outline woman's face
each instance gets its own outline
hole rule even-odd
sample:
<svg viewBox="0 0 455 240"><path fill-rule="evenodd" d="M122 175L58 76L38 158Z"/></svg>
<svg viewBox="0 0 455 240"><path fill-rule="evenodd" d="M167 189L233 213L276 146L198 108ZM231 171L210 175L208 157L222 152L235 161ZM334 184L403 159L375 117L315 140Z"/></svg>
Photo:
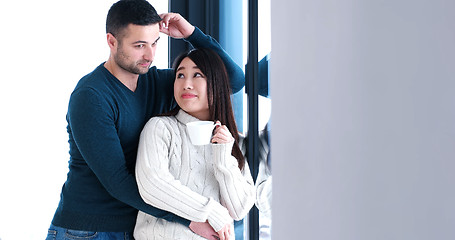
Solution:
<svg viewBox="0 0 455 240"><path fill-rule="evenodd" d="M209 120L209 111L207 93L207 81L205 76L202 72L190 58L187 57L182 60L176 71L176 78L174 84L174 96L177 102L181 109L182 109L191 115L201 120Z"/></svg>

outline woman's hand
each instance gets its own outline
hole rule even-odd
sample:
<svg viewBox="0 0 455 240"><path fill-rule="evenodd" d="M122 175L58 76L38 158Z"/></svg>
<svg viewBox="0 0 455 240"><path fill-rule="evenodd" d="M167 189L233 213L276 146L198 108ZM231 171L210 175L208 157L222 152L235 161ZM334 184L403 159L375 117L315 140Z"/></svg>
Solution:
<svg viewBox="0 0 455 240"><path fill-rule="evenodd" d="M220 121L217 121L217 126L215 127L214 134L211 141L212 143L216 143L220 144L233 142L234 140L233 136L232 135L226 126L227 125L221 125Z"/></svg>
<svg viewBox="0 0 455 240"><path fill-rule="evenodd" d="M211 225L207 222L191 222L189 226L189 227L192 231L198 235L203 237L209 240L218 240L220 239L216 232L213 229Z"/></svg>
<svg viewBox="0 0 455 240"><path fill-rule="evenodd" d="M219 240L228 240L234 238L232 237L234 232L232 228L232 224L226 224L222 229L217 232L219 237Z"/></svg>

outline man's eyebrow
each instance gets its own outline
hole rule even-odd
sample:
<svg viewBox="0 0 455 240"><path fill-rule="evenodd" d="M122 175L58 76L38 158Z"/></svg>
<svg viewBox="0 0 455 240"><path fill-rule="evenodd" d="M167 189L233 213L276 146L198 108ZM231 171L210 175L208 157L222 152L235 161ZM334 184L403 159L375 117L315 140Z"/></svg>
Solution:
<svg viewBox="0 0 455 240"><path fill-rule="evenodd" d="M139 40L138 41L131 43L134 44L147 44L148 42L147 41ZM153 42L155 43L161 38L159 37Z"/></svg>
<svg viewBox="0 0 455 240"><path fill-rule="evenodd" d="M139 41L134 42L131 44L139 44L140 43L145 44L148 42L146 41L139 40Z"/></svg>

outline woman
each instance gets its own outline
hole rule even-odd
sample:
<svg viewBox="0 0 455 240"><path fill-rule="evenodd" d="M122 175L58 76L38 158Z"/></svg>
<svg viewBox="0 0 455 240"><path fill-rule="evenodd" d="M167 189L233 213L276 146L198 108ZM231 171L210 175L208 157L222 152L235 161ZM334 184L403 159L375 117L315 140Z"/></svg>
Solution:
<svg viewBox="0 0 455 240"><path fill-rule="evenodd" d="M175 74L174 97L178 105L171 113L150 119L141 133L136 166L136 176L140 193L145 202L195 222L208 222L218 234L219 239L234 239L233 219L239 220L245 217L255 202L255 188L248 166L239 147L239 139L231 105L229 83L225 67L218 55L209 49L196 49L178 57L174 64ZM181 224L170 222L139 212L134 233L135 239L203 239ZM219 121L222 125L216 127L210 145L195 146L191 143L186 127L187 123L202 120Z"/></svg>

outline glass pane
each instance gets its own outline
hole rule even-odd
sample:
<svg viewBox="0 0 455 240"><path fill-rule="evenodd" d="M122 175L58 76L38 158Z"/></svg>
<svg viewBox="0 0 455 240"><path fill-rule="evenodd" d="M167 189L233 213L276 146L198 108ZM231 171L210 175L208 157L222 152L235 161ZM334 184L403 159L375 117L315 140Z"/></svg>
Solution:
<svg viewBox="0 0 455 240"><path fill-rule="evenodd" d="M269 126L268 124L271 111L271 102L269 94L269 74L268 67L271 49L270 8L270 0L258 0L258 42L254 43L258 49L258 80L259 85L258 108L258 127L259 141L258 143L259 161L250 164L251 169L255 168L258 169L258 177L256 184L260 192L258 192L259 196L256 206L259 210L259 217L250 215L245 218L243 222L245 231L243 235L238 234L236 226L236 239L250 239L249 231L255 231L258 239L270 239L271 215L270 207L271 203L271 171L269 157L269 146L268 142ZM249 0L233 0L231 1L220 1L220 42L223 47L239 65L245 67L245 71L247 71L249 40L248 32L249 20L248 12ZM233 104L235 112L237 124L240 132L248 138L248 121L249 117L248 100L248 94L245 89L233 95ZM249 220L257 221L259 227L249 226Z"/></svg>
<svg viewBox="0 0 455 240"><path fill-rule="evenodd" d="M169 59L169 53L168 49L169 45L169 38L166 34L160 33L160 38L158 42L157 49L153 63L153 65L160 69L170 68L169 63L168 65ZM158 14L169 12L168 8L169 4L169 0L148 0L153 7L154 7Z"/></svg>
<svg viewBox="0 0 455 240"><path fill-rule="evenodd" d="M271 239L271 212L272 190L271 165L269 142L270 125L269 123L271 111L271 101L269 87L269 64L271 48L271 17L270 0L258 0L258 78L259 88L258 119L259 141L258 145L259 149L259 162L258 175L256 180L257 194L256 206L259 211L259 239L264 240Z"/></svg>
<svg viewBox="0 0 455 240"><path fill-rule="evenodd" d="M258 70L257 74L258 80L258 133L259 137L257 147L258 161L250 164L250 168L257 168L257 178L255 182L257 189L257 193L256 206L259 211L258 217L250 214L249 218L257 217L258 224L258 228L252 225L247 225L247 232L254 231L258 234L252 234L259 239L271 239L271 205L272 197L271 166L269 146L269 139L270 127L269 123L271 111L271 101L269 87L269 64L271 48L271 24L270 19L271 13L270 4L270 0L258 0L257 18L258 20L258 40L256 44L258 51ZM248 60L253 58L247 54L249 53L248 47L253 45L248 42L250 38L248 29L249 25L250 10L248 12L249 0L243 0L243 58L247 69L248 67ZM248 137L248 122L251 114L248 108L248 96L249 92L243 94L243 133ZM250 239L250 235L248 232L245 239ZM250 148L246 151L253 151ZM244 222L249 223L250 219ZM247 81L251 81L249 80L247 74Z"/></svg>

